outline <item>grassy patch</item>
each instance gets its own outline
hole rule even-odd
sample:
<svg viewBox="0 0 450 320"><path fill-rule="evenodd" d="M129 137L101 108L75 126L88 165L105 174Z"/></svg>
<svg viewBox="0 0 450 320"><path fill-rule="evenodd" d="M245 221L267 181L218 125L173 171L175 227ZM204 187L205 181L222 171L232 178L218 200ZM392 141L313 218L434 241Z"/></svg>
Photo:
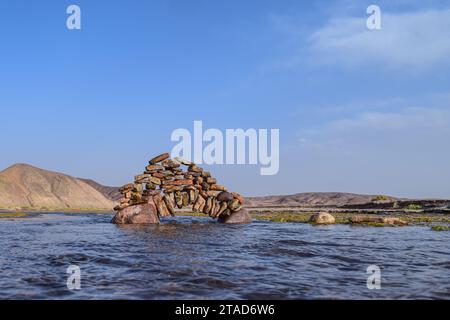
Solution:
<svg viewBox="0 0 450 320"><path fill-rule="evenodd" d="M433 226L430 228L434 231L450 231L450 227L448 226L436 225L438 226Z"/></svg>
<svg viewBox="0 0 450 320"><path fill-rule="evenodd" d="M175 216L183 216L200 217L207 217L209 216L202 213L194 212L175 212Z"/></svg>
<svg viewBox="0 0 450 320"><path fill-rule="evenodd" d="M317 212L311 212L275 211L273 210L257 211L256 210L250 213L254 220L265 221L269 221L279 223L309 223L310 216ZM394 216L408 222L412 225L426 223L450 223L450 216L439 214L429 214L405 213L395 213L391 215L379 214L375 216L384 217ZM336 224L349 224L349 218L356 215L361 214L361 213L330 212L336 218ZM209 217L202 213L197 213L186 211L176 212L175 215L178 216L207 217ZM356 225L372 227L388 227L392 225L376 222L370 223L353 224Z"/></svg>
<svg viewBox="0 0 450 320"><path fill-rule="evenodd" d="M0 219L3 218L9 218L24 217L29 216L25 213L21 213L17 212L19 213L0 213Z"/></svg>
<svg viewBox="0 0 450 320"><path fill-rule="evenodd" d="M274 211L257 211L250 213L255 220L261 220L281 223L285 222L304 223L309 223L310 216L316 212L303 212L281 211L278 212ZM411 224L424 223L450 223L450 215L433 214L403 213L393 213L389 215L385 214L375 214L379 217L396 217ZM364 213L330 212L336 218L336 224L349 224L349 218L356 215L362 214ZM380 227L383 226L390 226L385 224L376 222L374 223L362 223L361 225ZM364 214L373 215L366 213Z"/></svg>
<svg viewBox="0 0 450 320"><path fill-rule="evenodd" d="M372 202L381 201L386 201L390 200L390 197L389 197L385 195L379 195L375 196L372 200Z"/></svg>
<svg viewBox="0 0 450 320"><path fill-rule="evenodd" d="M422 206L417 204L410 204L404 208L406 209L404 210L421 210L422 208Z"/></svg>

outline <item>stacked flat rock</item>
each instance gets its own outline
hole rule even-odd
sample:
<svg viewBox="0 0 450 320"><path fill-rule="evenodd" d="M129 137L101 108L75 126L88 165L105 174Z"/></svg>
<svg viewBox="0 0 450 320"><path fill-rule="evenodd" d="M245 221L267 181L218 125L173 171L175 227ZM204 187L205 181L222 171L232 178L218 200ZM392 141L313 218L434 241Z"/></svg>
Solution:
<svg viewBox="0 0 450 320"><path fill-rule="evenodd" d="M235 212L239 211L244 203L244 198L237 193L232 192L228 192L224 186L218 184L216 179L212 177L211 173L192 163L180 158L171 159L169 153L165 153L150 160L143 173L136 176L134 183L125 185L119 189L123 197L118 205L113 210L120 211L130 206L149 203L154 203L160 217L165 217L171 215L175 215L175 210L184 208L191 207L193 212L201 212L213 218L225 218Z"/></svg>

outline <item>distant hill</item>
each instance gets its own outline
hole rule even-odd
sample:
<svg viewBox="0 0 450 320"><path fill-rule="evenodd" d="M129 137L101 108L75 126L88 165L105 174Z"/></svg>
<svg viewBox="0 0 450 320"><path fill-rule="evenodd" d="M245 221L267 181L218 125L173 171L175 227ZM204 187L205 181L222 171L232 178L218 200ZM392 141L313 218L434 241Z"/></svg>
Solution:
<svg viewBox="0 0 450 320"><path fill-rule="evenodd" d="M12 210L75 210L111 210L114 206L114 201L106 196L88 183L84 181L65 174L53 172L41 169L25 164L16 164L0 172L0 208Z"/></svg>
<svg viewBox="0 0 450 320"><path fill-rule="evenodd" d="M84 179L80 178L78 179L88 184L95 189L101 193L107 198L114 201L117 201L123 197L119 191L119 187L106 186L102 185L95 181L90 179Z"/></svg>
<svg viewBox="0 0 450 320"><path fill-rule="evenodd" d="M378 196L372 195L364 195L348 193L332 192L312 192L308 193L301 193L290 195L255 197L247 197L247 206L252 207L288 207L292 206L313 207L317 207L321 206L326 207L334 207L348 205L362 205L370 202ZM390 200L398 200L393 197L389 197Z"/></svg>

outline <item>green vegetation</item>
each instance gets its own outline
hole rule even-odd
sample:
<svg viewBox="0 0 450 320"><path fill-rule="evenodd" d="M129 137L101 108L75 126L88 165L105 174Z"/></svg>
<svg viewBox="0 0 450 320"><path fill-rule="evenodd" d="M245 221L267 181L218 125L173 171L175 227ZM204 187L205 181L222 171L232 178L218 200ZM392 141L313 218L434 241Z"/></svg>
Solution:
<svg viewBox="0 0 450 320"><path fill-rule="evenodd" d="M404 208L407 210L421 210L422 208L422 206L417 204L410 204Z"/></svg>
<svg viewBox="0 0 450 320"><path fill-rule="evenodd" d="M448 226L436 225L438 226L433 226L430 228L434 231L450 231L450 227Z"/></svg>
<svg viewBox="0 0 450 320"><path fill-rule="evenodd" d="M372 199L372 202L381 201L386 201L390 200L390 197L385 195L378 195Z"/></svg>
<svg viewBox="0 0 450 320"><path fill-rule="evenodd" d="M0 219L3 218L9 218L24 217L29 216L25 213L18 212L16 213L0 213Z"/></svg>
<svg viewBox="0 0 450 320"><path fill-rule="evenodd" d="M267 210L265 211L256 211L250 212L253 219L261 221L269 221L279 223L309 223L310 216L317 212L277 211ZM413 225L415 224L430 223L450 223L450 216L439 214L429 214L403 213L395 213L394 216L408 222ZM376 215L371 213L362 212L358 213L338 212L330 212L336 218L336 224L349 224L349 218L353 216L361 214L365 215ZM202 213L184 212L179 212L175 215L180 216L207 217ZM371 223L365 223L355 224L355 225L379 227L390 226L389 224L374 222ZM380 217L387 217L390 215L375 214Z"/></svg>
<svg viewBox="0 0 450 320"><path fill-rule="evenodd" d="M184 216L201 217L205 217L206 215L202 213L194 212L176 212L176 216Z"/></svg>

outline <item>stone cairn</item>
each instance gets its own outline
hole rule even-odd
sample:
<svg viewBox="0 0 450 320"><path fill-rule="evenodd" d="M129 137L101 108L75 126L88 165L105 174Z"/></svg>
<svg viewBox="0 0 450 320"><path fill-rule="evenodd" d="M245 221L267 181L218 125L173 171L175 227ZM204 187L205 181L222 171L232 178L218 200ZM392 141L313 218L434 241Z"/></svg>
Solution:
<svg viewBox="0 0 450 320"><path fill-rule="evenodd" d="M120 204L113 209L119 211L131 206L145 204L153 202L157 209L159 217L166 217L170 215L174 216L176 208L181 209L192 205L192 212L201 212L213 218L224 218L230 216L232 213L240 211L244 202L244 198L237 193L229 192L224 186L217 184L217 180L208 172L193 163L177 157L171 160L168 152L151 159L143 174L136 175L134 183L124 185L119 189L123 197L120 201ZM182 166L187 166L187 171L183 170Z"/></svg>

